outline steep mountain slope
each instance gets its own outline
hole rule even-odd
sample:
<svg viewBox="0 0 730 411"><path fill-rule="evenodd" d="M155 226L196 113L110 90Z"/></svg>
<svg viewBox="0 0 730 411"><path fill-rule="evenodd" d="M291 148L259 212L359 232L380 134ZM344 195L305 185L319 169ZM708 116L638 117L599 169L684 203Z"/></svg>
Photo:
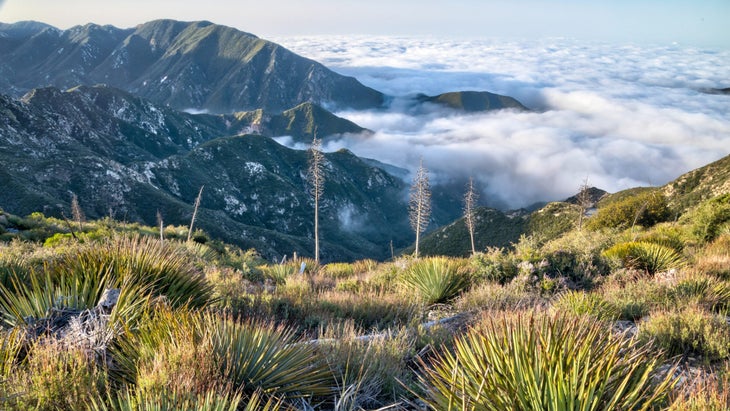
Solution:
<svg viewBox="0 0 730 411"><path fill-rule="evenodd" d="M384 100L382 94L363 85L353 78L339 75L316 62L299 56L276 44L232 28L205 22L181 22L169 20L157 20L128 29L89 24L62 31L46 25L26 23L0 26L0 89L17 97L33 88L50 85L67 88L82 84L89 85L104 83L129 91L156 102L180 109L193 108L225 113L260 108L279 111L307 102L343 107L368 108L380 106Z"/></svg>
<svg viewBox="0 0 730 411"><path fill-rule="evenodd" d="M187 224L192 214L192 204L201 186L205 186L197 225L215 236L245 247L255 247L270 258L296 252L307 256L311 251L313 210L306 180L307 152L287 149L268 137L250 135L229 136L248 124L231 115L195 115L178 112L112 88L83 86L64 92L51 88L33 90L19 101L0 95L0 206L9 212L24 215L36 210L55 216L70 215L70 198L75 194L87 216L91 218L110 215L127 220L154 224L159 210L167 224ZM347 151L326 154L326 182L320 217L323 259L384 258L389 255L389 242L400 248L412 241L405 206L406 183Z"/></svg>
<svg viewBox="0 0 730 411"><path fill-rule="evenodd" d="M695 205L703 201L723 194L730 193L730 155L726 157L702 167L691 171L681 176L663 187L664 193L668 198L670 207L678 211L682 210Z"/></svg>

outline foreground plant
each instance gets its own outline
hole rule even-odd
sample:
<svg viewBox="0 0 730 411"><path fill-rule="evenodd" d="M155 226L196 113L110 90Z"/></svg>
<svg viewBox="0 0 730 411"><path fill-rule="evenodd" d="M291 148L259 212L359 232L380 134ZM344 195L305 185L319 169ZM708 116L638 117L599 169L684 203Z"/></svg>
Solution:
<svg viewBox="0 0 730 411"><path fill-rule="evenodd" d="M406 288L415 292L424 303L428 305L447 302L453 299L469 287L469 278L464 269L464 264L460 261L443 257L433 257L426 259L417 261L409 267L403 279Z"/></svg>
<svg viewBox="0 0 730 411"><path fill-rule="evenodd" d="M676 382L671 371L664 376L658 374L661 357L648 346L639 344L636 340L606 332L602 325L587 317L566 317L522 314L497 320L490 320L481 328L474 329L456 340L454 350L436 355L429 365L424 363L419 378L423 394L419 398L432 410L647 410L662 404Z"/></svg>

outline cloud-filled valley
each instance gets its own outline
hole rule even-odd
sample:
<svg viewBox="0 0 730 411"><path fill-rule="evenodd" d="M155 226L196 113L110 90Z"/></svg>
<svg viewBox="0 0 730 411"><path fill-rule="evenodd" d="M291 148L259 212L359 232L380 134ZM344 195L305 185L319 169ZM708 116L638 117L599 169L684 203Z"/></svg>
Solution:
<svg viewBox="0 0 730 411"><path fill-rule="evenodd" d="M362 156L369 157L414 170L421 156L437 182L473 176L480 183L486 204L503 207L522 207L537 201L562 199L575 193L584 177L593 185L612 192L636 186L661 185L690 170L730 154L730 96L703 93L703 89L728 87L730 79L730 51L703 50L675 45L666 47L622 46L576 42L562 39L524 42L491 40L461 41L383 37L306 37L273 39L296 52L319 61L339 73L354 76L367 85L396 97L388 110L339 112L338 114L376 132L371 137L348 136L325 147L330 150L345 147ZM460 90L483 90L515 97L532 110L528 112L504 111L475 114L457 113L449 110L418 112L409 109L405 97L421 93L431 95Z"/></svg>

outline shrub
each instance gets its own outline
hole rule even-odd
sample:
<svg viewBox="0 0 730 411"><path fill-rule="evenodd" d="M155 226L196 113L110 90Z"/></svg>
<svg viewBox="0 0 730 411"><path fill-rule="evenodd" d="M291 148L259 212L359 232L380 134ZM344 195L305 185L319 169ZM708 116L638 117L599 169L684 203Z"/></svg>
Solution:
<svg viewBox="0 0 730 411"><path fill-rule="evenodd" d="M473 288L465 293L456 300L455 304L459 311L482 310L515 310L533 307L542 303L543 301L539 295L524 290L511 284L503 285L495 283L487 282Z"/></svg>
<svg viewBox="0 0 730 411"><path fill-rule="evenodd" d="M686 215L682 220L689 220L692 227L692 232L696 238L702 241L712 241L720 234L730 221L730 193L709 200L701 204L694 210Z"/></svg>
<svg viewBox="0 0 730 411"><path fill-rule="evenodd" d="M104 391L106 374L96 364L94 358L82 350L73 348L64 347L61 343L51 340L38 340L32 346L22 367L18 367L8 383L14 386L17 394L10 397L7 403L10 409L59 410L78 410L79 405L101 396Z"/></svg>
<svg viewBox="0 0 730 411"><path fill-rule="evenodd" d="M599 320L611 321L618 319L620 313L618 309L612 304L604 299L600 294L594 293L588 293L580 291L568 291L559 295L553 304L554 308L561 312L569 313L575 316L589 315Z"/></svg>
<svg viewBox="0 0 730 411"><path fill-rule="evenodd" d="M697 307L688 307L681 310L654 312L648 319L639 325L639 337L645 341L655 341L658 346L666 350L668 355L691 355L700 356L709 361L713 361L727 358L730 353L730 327L724 317L711 314Z"/></svg>
<svg viewBox="0 0 730 411"><path fill-rule="evenodd" d="M480 329L474 329L456 340L454 351L448 350L436 355L428 365L424 363L418 379L424 394L419 396L429 409L438 410L468 409L491 410L507 410L618 409L649 410L663 402L674 384L671 372L654 383L661 360L649 348L623 336L606 332L601 324L584 317L523 315L490 321Z"/></svg>
<svg viewBox="0 0 730 411"><path fill-rule="evenodd" d="M714 374L701 374L693 381L689 385L690 388L680 393L676 397L672 403L667 409L667 411L725 411L730 409L730 375L727 374L727 362L725 366L726 369Z"/></svg>
<svg viewBox="0 0 730 411"><path fill-rule="evenodd" d="M489 247L485 253L476 253L471 256L470 261L470 265L474 274L474 279L482 279L499 283L504 284L508 282L517 275L518 271L517 266L511 255L501 248Z"/></svg>
<svg viewBox="0 0 730 411"><path fill-rule="evenodd" d="M401 384L410 382L411 374L407 363L415 348L415 339L412 333L401 329L363 338L366 332L354 326L352 320L325 328L320 335L320 349L324 354L330 367L335 373L339 389L334 409L343 410L357 410L363 407L377 407L398 399L395 393L401 389Z"/></svg>
<svg viewBox="0 0 730 411"><path fill-rule="evenodd" d="M604 300L609 301L616 307L619 313L619 319L623 320L636 321L648 315L654 308L664 306L667 300L667 291L665 287L652 279L636 272L617 271L610 276L605 283L601 286L600 291L603 296Z"/></svg>
<svg viewBox="0 0 730 411"><path fill-rule="evenodd" d="M458 260L455 260L443 257L433 257L417 261L408 268L403 278L403 282L407 289L416 292L421 301L428 305L447 302L455 298L469 286L469 277L465 273L464 264Z"/></svg>
<svg viewBox="0 0 730 411"><path fill-rule="evenodd" d="M622 268L637 269L645 271L651 275L673 269L682 267L685 263L683 257L673 249L659 244L636 241L631 241L617 244L602 253L606 258L616 261Z"/></svg>
<svg viewBox="0 0 730 411"><path fill-rule="evenodd" d="M698 271L712 275L725 280L730 280L730 235L725 234L719 237L707 246L699 253L695 266Z"/></svg>
<svg viewBox="0 0 730 411"><path fill-rule="evenodd" d="M666 199L661 193L654 190L648 190L641 193L633 195L617 200L602 207L599 207L598 212L587 220L586 227L591 230L596 230L608 228L627 228L637 225L648 227L652 226L660 222L666 221L670 217L670 213Z"/></svg>
<svg viewBox="0 0 730 411"><path fill-rule="evenodd" d="M353 264L347 263L329 263L324 266L323 269L324 274L328 276L337 279L352 277L355 273L355 268Z"/></svg>

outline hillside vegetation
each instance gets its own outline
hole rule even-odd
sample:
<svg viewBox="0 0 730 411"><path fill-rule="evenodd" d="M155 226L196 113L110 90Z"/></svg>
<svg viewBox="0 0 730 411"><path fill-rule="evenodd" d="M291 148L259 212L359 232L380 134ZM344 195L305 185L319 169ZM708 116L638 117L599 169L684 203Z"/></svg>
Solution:
<svg viewBox="0 0 730 411"><path fill-rule="evenodd" d="M697 202L674 217L662 190L637 190L603 201L581 231L574 227L576 205L553 203L532 214L506 217L486 208L479 211L482 227L505 220L523 234L509 247L489 247L468 258L400 256L386 263L369 260L321 265L301 257L274 264L263 260L255 250L241 250L197 230L188 243L186 226L149 227L112 220L54 219L36 213L24 218L0 212L0 400L6 409L313 409L317 410L406 409L565 409L567 403L600 410L628 409L719 410L730 407L730 194L726 193ZM442 244L462 241L451 236L438 238ZM484 369L501 369L500 373L484 373ZM624 212L625 222L613 218Z"/></svg>

